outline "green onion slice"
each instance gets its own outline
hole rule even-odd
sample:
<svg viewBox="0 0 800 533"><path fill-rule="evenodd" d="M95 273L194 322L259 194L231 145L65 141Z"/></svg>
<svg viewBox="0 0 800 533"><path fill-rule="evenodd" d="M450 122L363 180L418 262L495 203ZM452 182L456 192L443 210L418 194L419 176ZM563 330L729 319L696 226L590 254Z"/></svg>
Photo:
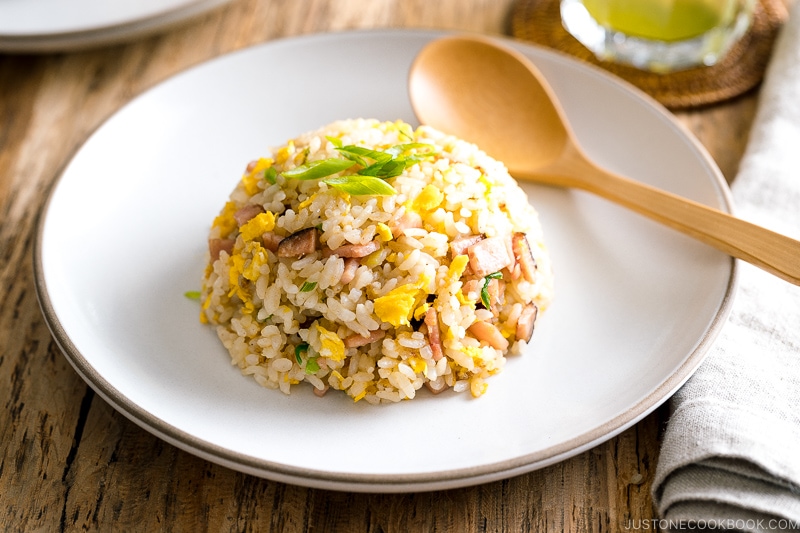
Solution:
<svg viewBox="0 0 800 533"><path fill-rule="evenodd" d="M323 180L326 184L339 190L355 196L362 195L395 195L397 192L391 185L379 178L370 176L357 175L334 177Z"/></svg>
<svg viewBox="0 0 800 533"><path fill-rule="evenodd" d="M303 283L303 284L300 288L300 292L309 292L313 290L317 286L317 282L309 282L307 281Z"/></svg>
<svg viewBox="0 0 800 533"><path fill-rule="evenodd" d="M309 180L327 177L347 169L355 165L354 161L346 159L332 158L328 159L315 161L301 165L291 170L283 172L284 177L294 179Z"/></svg>
<svg viewBox="0 0 800 533"><path fill-rule="evenodd" d="M313 374L319 371L320 367L317 361L317 357L309 357L306 364L305 373L308 374Z"/></svg>
<svg viewBox="0 0 800 533"><path fill-rule="evenodd" d="M344 158L333 158L306 163L283 173L286 178L307 180L321 179L330 186L353 195L393 195L398 192L383 180L400 175L406 168L435 155L437 149L433 144L413 142L398 144L383 151L352 145L343 145L341 139L326 137ZM356 165L363 167L353 175L330 177L349 169ZM275 175L268 175L269 169L264 175L270 183L274 183Z"/></svg>
<svg viewBox="0 0 800 533"><path fill-rule="evenodd" d="M488 288L491 279L498 279L502 278L502 274L500 272L496 272L486 276L480 292L481 300L487 310L491 310L490 302L490 298Z"/></svg>
<svg viewBox="0 0 800 533"><path fill-rule="evenodd" d="M309 350L309 343L301 343L296 346L294 351L295 357L299 365L302 365L302 358L301 354Z"/></svg>
<svg viewBox="0 0 800 533"><path fill-rule="evenodd" d="M336 147L338 151L347 158L365 167L369 166L365 159L366 158L372 159L377 163L384 163L392 159L393 155L389 153L370 149L353 145L346 145L348 146Z"/></svg>
<svg viewBox="0 0 800 533"><path fill-rule="evenodd" d="M271 184L275 184L276 182L277 172L274 167L268 167L264 172L264 177L267 182Z"/></svg>

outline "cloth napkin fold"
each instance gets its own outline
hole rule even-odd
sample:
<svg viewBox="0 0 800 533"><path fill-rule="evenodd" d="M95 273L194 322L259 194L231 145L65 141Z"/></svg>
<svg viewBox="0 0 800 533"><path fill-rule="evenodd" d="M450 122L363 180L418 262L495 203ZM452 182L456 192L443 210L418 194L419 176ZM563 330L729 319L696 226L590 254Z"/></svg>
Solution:
<svg viewBox="0 0 800 533"><path fill-rule="evenodd" d="M662 529L683 530L733 529L747 531L800 531L800 289L741 261L739 284L731 315L700 368L670 401L672 413L666 429L652 490ZM732 188L737 216L800 239L800 2L796 2L777 40L770 65L767 70L749 143Z"/></svg>

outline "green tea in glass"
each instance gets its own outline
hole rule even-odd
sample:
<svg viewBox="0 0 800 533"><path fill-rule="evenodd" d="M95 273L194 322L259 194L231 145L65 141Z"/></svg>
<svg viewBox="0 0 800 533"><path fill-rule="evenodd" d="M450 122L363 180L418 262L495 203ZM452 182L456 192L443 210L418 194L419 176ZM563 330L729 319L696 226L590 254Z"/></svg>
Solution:
<svg viewBox="0 0 800 533"><path fill-rule="evenodd" d="M657 72L666 72L716 64L744 34L750 25L755 0L561 0L561 18L565 28L600 59L629 64L642 69Z"/></svg>

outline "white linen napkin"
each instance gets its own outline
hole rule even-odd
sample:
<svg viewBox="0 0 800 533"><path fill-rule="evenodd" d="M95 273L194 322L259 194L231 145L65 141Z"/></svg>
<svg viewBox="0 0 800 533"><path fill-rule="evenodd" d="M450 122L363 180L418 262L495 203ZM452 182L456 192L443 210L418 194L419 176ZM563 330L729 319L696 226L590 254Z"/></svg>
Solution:
<svg viewBox="0 0 800 533"><path fill-rule="evenodd" d="M652 490L662 529L685 530L736 529L746 531L800 531L800 288L740 261L740 283L730 317L700 368L670 401L672 413L666 429ZM796 3L779 35L762 89L750 140L732 188L737 216L800 239L800 2Z"/></svg>

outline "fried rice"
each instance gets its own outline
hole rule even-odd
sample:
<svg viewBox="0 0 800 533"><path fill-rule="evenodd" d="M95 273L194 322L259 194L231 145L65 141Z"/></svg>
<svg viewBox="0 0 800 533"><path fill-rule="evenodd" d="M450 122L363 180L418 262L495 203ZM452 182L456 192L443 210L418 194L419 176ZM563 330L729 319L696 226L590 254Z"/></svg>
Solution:
<svg viewBox="0 0 800 533"><path fill-rule="evenodd" d="M250 163L210 229L208 260L201 292L201 321L214 326L234 365L261 385L289 394L293 386L306 381L320 397L332 388L369 404L414 399L423 386L435 393L450 390L480 396L487 390L487 378L503 369L507 354L519 353L530 340L536 322L553 298L553 276L538 217L526 195L501 164L471 144L424 126L414 129L406 123L361 119L340 121L302 135Z"/></svg>

